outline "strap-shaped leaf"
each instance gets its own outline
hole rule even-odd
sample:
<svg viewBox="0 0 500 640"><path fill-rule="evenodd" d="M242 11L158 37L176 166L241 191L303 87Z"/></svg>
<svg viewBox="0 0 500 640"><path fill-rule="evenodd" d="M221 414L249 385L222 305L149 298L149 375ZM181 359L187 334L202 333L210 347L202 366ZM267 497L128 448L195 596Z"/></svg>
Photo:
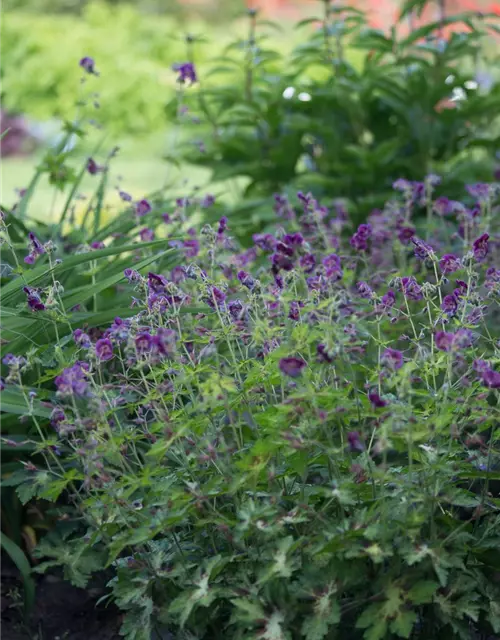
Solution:
<svg viewBox="0 0 500 640"><path fill-rule="evenodd" d="M2 533L0 533L0 545L10 557L18 569L22 577L24 585L24 604L25 614L29 615L33 608L35 601L35 582L31 575L31 567L26 556L18 545Z"/></svg>

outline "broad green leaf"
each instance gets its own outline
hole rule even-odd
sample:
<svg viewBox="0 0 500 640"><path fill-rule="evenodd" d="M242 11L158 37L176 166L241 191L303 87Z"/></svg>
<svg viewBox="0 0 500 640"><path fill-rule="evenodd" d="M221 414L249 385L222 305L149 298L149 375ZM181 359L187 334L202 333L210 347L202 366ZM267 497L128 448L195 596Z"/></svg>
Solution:
<svg viewBox="0 0 500 640"><path fill-rule="evenodd" d="M437 582L428 580L418 581L408 592L407 597L412 603L416 605L426 604L427 603L432 602L433 597L439 588L439 584Z"/></svg>
<svg viewBox="0 0 500 640"><path fill-rule="evenodd" d="M400 637L405 638L409 638L412 632L415 623L417 619L417 614L413 611L400 611L390 625L390 630L394 633Z"/></svg>

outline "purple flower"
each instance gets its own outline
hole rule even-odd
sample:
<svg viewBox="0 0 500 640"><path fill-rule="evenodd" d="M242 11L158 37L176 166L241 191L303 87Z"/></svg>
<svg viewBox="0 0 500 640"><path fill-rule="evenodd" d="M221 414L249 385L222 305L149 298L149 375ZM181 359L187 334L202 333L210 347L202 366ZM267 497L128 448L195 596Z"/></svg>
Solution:
<svg viewBox="0 0 500 640"><path fill-rule="evenodd" d="M156 353L162 356L166 355L170 355L175 352L175 347L177 338L177 334L173 330L160 327L157 331L156 335L152 337L152 345Z"/></svg>
<svg viewBox="0 0 500 640"><path fill-rule="evenodd" d="M277 242L276 247L276 251L285 256L289 257L293 257L294 255L294 250L291 246L287 245L283 242Z"/></svg>
<svg viewBox="0 0 500 640"><path fill-rule="evenodd" d="M431 186L433 187L438 186L441 182L442 180L440 176L436 174L431 174L426 175L426 183Z"/></svg>
<svg viewBox="0 0 500 640"><path fill-rule="evenodd" d="M209 208L215 204L215 196L211 195L212 194L207 194L202 200L200 204L202 208Z"/></svg>
<svg viewBox="0 0 500 640"><path fill-rule="evenodd" d="M466 189L469 194L480 202L483 201L487 201L490 195L490 185L483 183L475 183L477 184L466 185Z"/></svg>
<svg viewBox="0 0 500 640"><path fill-rule="evenodd" d="M86 395L88 388L86 373L89 369L88 363L80 362L77 362L71 367L64 369L60 375L55 378L55 382L59 395L64 396L69 396L73 395L82 396Z"/></svg>
<svg viewBox="0 0 500 640"><path fill-rule="evenodd" d="M405 245L408 245L415 233L415 228L411 226L403 226L398 229L398 238L401 243Z"/></svg>
<svg viewBox="0 0 500 640"><path fill-rule="evenodd" d="M237 299L238 300L233 300L229 301L227 307L230 314L233 320L240 320L244 313L244 306L241 301Z"/></svg>
<svg viewBox="0 0 500 640"><path fill-rule="evenodd" d="M108 338L100 338L96 343L95 347L96 351L96 355L99 361L104 362L102 361L107 361L113 358L113 346L111 342Z"/></svg>
<svg viewBox="0 0 500 640"><path fill-rule="evenodd" d="M120 190L119 193L120 198L124 201L126 202L130 202L132 200L132 196L126 192Z"/></svg>
<svg viewBox="0 0 500 640"><path fill-rule="evenodd" d="M316 275L312 276L311 276L306 279L307 286L309 290L318 291L322 290L324 281L323 277Z"/></svg>
<svg viewBox="0 0 500 640"><path fill-rule="evenodd" d="M467 283L461 280L456 280L455 283L457 288L453 290L453 295L458 299L462 298L463 296L467 295L468 290L468 286Z"/></svg>
<svg viewBox="0 0 500 640"><path fill-rule="evenodd" d="M328 363L332 363L334 358L333 357L328 351L328 350L325 344L318 344L317 346L317 350L318 362Z"/></svg>
<svg viewBox="0 0 500 640"><path fill-rule="evenodd" d="M248 273L242 270L240 270L237 275L238 280L242 283L243 286L247 288L251 291L255 288L255 283L256 285L255 279Z"/></svg>
<svg viewBox="0 0 500 640"><path fill-rule="evenodd" d="M406 192L410 192L412 189L412 183L409 181L403 178L399 178L393 183L392 188L397 191Z"/></svg>
<svg viewBox="0 0 500 640"><path fill-rule="evenodd" d="M219 220L218 234L221 235L224 233L227 228L228 217L224 216Z"/></svg>
<svg viewBox="0 0 500 640"><path fill-rule="evenodd" d="M57 431L59 431L61 423L66 420L66 416L64 412L61 408L57 407L53 409L50 416L51 426Z"/></svg>
<svg viewBox="0 0 500 640"><path fill-rule="evenodd" d="M98 75L95 69L95 62L93 58L88 56L85 56L80 60L79 65L82 68L88 73L91 74Z"/></svg>
<svg viewBox="0 0 500 640"><path fill-rule="evenodd" d="M192 239L184 240L182 244L184 248L184 252L186 257L196 257L199 253L200 249L200 245L199 241L195 238L190 238Z"/></svg>
<svg viewBox="0 0 500 640"><path fill-rule="evenodd" d="M352 247L359 251L366 251L368 248L368 240L372 234L372 228L370 224L361 224L358 228L354 235L350 238L350 243Z"/></svg>
<svg viewBox="0 0 500 640"><path fill-rule="evenodd" d="M386 309L389 308L393 307L395 303L395 295L393 290L388 290L386 294L383 295L381 299L381 303Z"/></svg>
<svg viewBox="0 0 500 640"><path fill-rule="evenodd" d="M288 246L294 248L302 245L304 241L304 239L301 233L296 232L291 234L286 234L283 239L283 242Z"/></svg>
<svg viewBox="0 0 500 640"><path fill-rule="evenodd" d="M467 348L472 346L473 340L473 336L472 332L468 329L460 328L455 334L453 342L453 346L458 349Z"/></svg>
<svg viewBox="0 0 500 640"><path fill-rule="evenodd" d="M5 379L1 376L0 377L0 391L3 391L5 389L6 385Z"/></svg>
<svg viewBox="0 0 500 640"><path fill-rule="evenodd" d="M296 301L291 301L289 309L288 318L294 321L298 321L300 318L300 304Z"/></svg>
<svg viewBox="0 0 500 640"><path fill-rule="evenodd" d="M480 262L484 260L488 254L489 248L488 239L489 241L489 234L485 233L475 240L473 244L473 251L475 259Z"/></svg>
<svg viewBox="0 0 500 640"><path fill-rule="evenodd" d="M359 432L355 431L352 431L347 433L348 447L350 452L356 452L356 451L360 452L364 450L364 446L361 441Z"/></svg>
<svg viewBox="0 0 500 640"><path fill-rule="evenodd" d="M24 258L24 262L27 264L33 264L37 257L45 253L45 248L35 235L30 231L28 235L29 241L29 248L30 250L29 255Z"/></svg>
<svg viewBox="0 0 500 640"><path fill-rule="evenodd" d="M478 359L474 361L473 366L474 370L478 373L481 374L488 370L490 368L488 363L484 360L480 359Z"/></svg>
<svg viewBox="0 0 500 640"><path fill-rule="evenodd" d="M17 358L12 353L8 353L3 357L2 362L3 364L7 366L11 366L16 362Z"/></svg>
<svg viewBox="0 0 500 640"><path fill-rule="evenodd" d="M183 265L178 265L172 268L170 276L172 281L177 284L183 282L186 278L186 269Z"/></svg>
<svg viewBox="0 0 500 640"><path fill-rule="evenodd" d="M399 370L403 365L403 355L401 351L391 348L387 348L382 354L381 359L382 363L389 368L393 370Z"/></svg>
<svg viewBox="0 0 500 640"><path fill-rule="evenodd" d="M39 293L36 290L29 287L24 287L23 290L27 295L27 303L29 308L33 311L37 312L45 310L45 306L41 300Z"/></svg>
<svg viewBox="0 0 500 640"><path fill-rule="evenodd" d="M454 207L454 202L449 200L450 199L444 196L441 196L434 201L434 211L440 216L444 216L449 215L453 213Z"/></svg>
<svg viewBox="0 0 500 640"><path fill-rule="evenodd" d="M416 301L421 300L423 296L421 287L418 284L413 276L409 277L403 277L401 280L402 290L404 294L408 299Z"/></svg>
<svg viewBox="0 0 500 640"><path fill-rule="evenodd" d="M329 254L322 259L322 263L325 269L325 276L331 280L336 281L342 278L343 274L340 258L335 254Z"/></svg>
<svg viewBox="0 0 500 640"><path fill-rule="evenodd" d="M481 378L484 385L490 388L496 389L500 389L500 373L490 368L489 368L481 373Z"/></svg>
<svg viewBox="0 0 500 640"><path fill-rule="evenodd" d="M441 306L443 312L449 315L454 315L456 312L458 307L458 303L457 299L454 295L450 294L445 296L444 297Z"/></svg>
<svg viewBox="0 0 500 640"><path fill-rule="evenodd" d="M293 357L289 357L280 359L279 364L279 368L283 374L293 378L296 378L300 376L303 370L306 365L305 361L299 358Z"/></svg>
<svg viewBox="0 0 500 640"><path fill-rule="evenodd" d="M140 217L142 217L148 214L152 209L152 207L150 203L147 199L143 199L136 203L135 207L136 215Z"/></svg>
<svg viewBox="0 0 500 640"><path fill-rule="evenodd" d="M371 299L374 293L372 289L366 282L362 281L361 281L356 284L356 285L359 295L363 298L367 299Z"/></svg>
<svg viewBox="0 0 500 640"><path fill-rule="evenodd" d="M439 265L443 274L447 274L452 273L462 268L461 262L459 258L453 254L446 254L442 256L439 262Z"/></svg>
<svg viewBox="0 0 500 640"><path fill-rule="evenodd" d="M164 276L160 274L156 274L152 272L148 272L148 288L151 292L156 293L163 293L167 290L165 289L168 284L168 280Z"/></svg>
<svg viewBox="0 0 500 640"><path fill-rule="evenodd" d="M73 333L73 338L76 344L81 347L87 349L91 347L91 342L90 338L83 330L78 328Z"/></svg>
<svg viewBox="0 0 500 640"><path fill-rule="evenodd" d="M493 289L497 289L500 283L500 270L493 267L489 267L486 272L485 283L485 287L490 290Z"/></svg>
<svg viewBox="0 0 500 640"><path fill-rule="evenodd" d="M152 347L153 341L152 336L148 332L144 332L135 337L135 347L138 354L142 355L150 352Z"/></svg>
<svg viewBox="0 0 500 640"><path fill-rule="evenodd" d="M265 251L270 252L275 250L276 244L277 242L273 235L269 234L254 234L252 238L256 246Z"/></svg>
<svg viewBox="0 0 500 640"><path fill-rule="evenodd" d="M376 408L382 408L388 405L387 401L383 400L377 392L371 392L369 393L368 394L368 398L372 405Z"/></svg>
<svg viewBox="0 0 500 640"><path fill-rule="evenodd" d="M153 241L155 237L155 233L154 233L153 229L149 228L145 227L147 228L144 228L139 232L141 241L146 242Z"/></svg>
<svg viewBox="0 0 500 640"><path fill-rule="evenodd" d="M192 84L196 82L197 78L196 71L194 65L190 61L185 63L177 63L172 66L172 70L178 72L177 81L183 85L187 80Z"/></svg>
<svg viewBox="0 0 500 640"><path fill-rule="evenodd" d="M223 306L226 298L226 296L219 288L214 286L209 287L208 296L206 299L208 305L213 308L219 307Z"/></svg>
<svg viewBox="0 0 500 640"><path fill-rule="evenodd" d="M431 246L422 240L415 236L411 236L411 241L415 246L415 256L421 259L426 259L432 257L433 250Z"/></svg>
<svg viewBox="0 0 500 640"><path fill-rule="evenodd" d="M90 175L95 175L103 169L91 158L89 158L86 166L87 170Z"/></svg>
<svg viewBox="0 0 500 640"><path fill-rule="evenodd" d="M447 352L451 350L454 340L454 334L448 332L440 331L436 333L434 338L437 349Z"/></svg>
<svg viewBox="0 0 500 640"><path fill-rule="evenodd" d="M141 276L138 271L135 270L130 268L128 268L124 270L124 275L127 279L129 283L141 281Z"/></svg>
<svg viewBox="0 0 500 640"><path fill-rule="evenodd" d="M411 187L412 185L412 197L414 201L421 205L425 204L425 184L417 181L413 181Z"/></svg>
<svg viewBox="0 0 500 640"><path fill-rule="evenodd" d="M287 271L291 271L294 265L290 258L282 253L275 253L271 255L271 260L273 267L273 271L276 273L282 270Z"/></svg>
<svg viewBox="0 0 500 640"><path fill-rule="evenodd" d="M300 257L299 262L300 267L302 268L305 273L311 273L314 269L316 265L316 260L314 254L309 253Z"/></svg>

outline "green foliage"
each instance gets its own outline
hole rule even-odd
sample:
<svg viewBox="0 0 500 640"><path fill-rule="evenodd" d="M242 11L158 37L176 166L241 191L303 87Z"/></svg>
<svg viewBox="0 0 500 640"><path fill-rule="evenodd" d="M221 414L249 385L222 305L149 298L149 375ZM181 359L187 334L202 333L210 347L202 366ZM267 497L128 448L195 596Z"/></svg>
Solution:
<svg viewBox="0 0 500 640"><path fill-rule="evenodd" d="M2 215L2 374L2 510L3 544L25 575L27 604L32 594L28 562L21 553L22 505L53 502L58 525L38 546L38 572L61 566L67 579L84 588L93 572L111 570L110 593L125 615L122 632L128 640L149 640L160 629L183 640L220 638L282 640L470 638L471 632L499 632L499 397L498 301L499 297L497 187L471 184L463 202L453 202L448 216L441 215L435 192L455 198L462 170L471 183L480 166L473 154L464 165L464 145L490 149L499 88L471 95L455 109L436 112L435 107L449 92L448 75L461 87L470 76L466 62L479 48L479 30L440 46L362 29L362 15L351 10L342 23L335 12L320 19L323 28L287 58L263 47L258 19L251 14L249 39L229 48L217 73L230 74L227 86L216 85L202 72L200 86L182 90L168 110L187 126L197 114L206 152L187 144L179 157L212 167L215 180L244 176L250 181L245 197L234 206L225 206L193 190L175 201L161 190L148 196L150 211L141 216L137 202L129 201L107 223L111 152L94 177L96 186L80 221L76 216L77 196L86 167L73 167L64 144L47 153L16 207ZM32 221L28 215L33 195L44 174L58 190L68 192L59 224ZM394 179L425 180L399 184L402 194L369 216L369 226L350 237L357 218L385 198ZM375 51L355 66L345 56L343 36L351 49ZM451 277L439 259L446 251L457 254ZM250 235L264 225L271 232L246 251ZM403 231L422 234L432 246L415 239L419 260ZM291 356L301 368L288 374L282 363ZM386 351L396 347L401 360L387 365ZM98 344L110 340L111 358L101 357ZM122 10L131 30L139 29L129 8ZM425 171L444 171L442 188ZM65 132L84 136L79 120ZM294 193L301 187L327 199ZM288 86L296 87L294 97L282 97ZM279 190L273 213L269 195ZM331 206L330 195L346 199ZM370 239L357 245L361 231ZM390 287L394 301L383 302Z"/></svg>
<svg viewBox="0 0 500 640"><path fill-rule="evenodd" d="M31 574L31 568L27 559L21 548L2 533L0 533L0 547L6 552L17 567L22 577L24 585L24 602L25 612L28 616L32 611L35 600L35 583Z"/></svg>
<svg viewBox="0 0 500 640"><path fill-rule="evenodd" d="M452 219L440 219L431 234L441 246L464 254L455 274L471 287L459 300L460 312L448 317L441 304L450 286L438 255L432 248L418 261L392 228L394 212L405 212L407 225L421 206L435 208L411 195L412 185L369 220L373 231L384 217L385 235L373 235L370 250L354 252L349 242L348 223L310 197L288 203L289 219L278 221L290 234L305 233L294 261L306 251L316 254L319 278L325 278L334 241L344 270L311 289L299 267L279 272L284 282L278 287L263 249L253 255L251 283L234 267L246 254L219 227L194 225L205 198L191 197L190 203L157 201L145 218L135 218L130 205L114 223L99 231L107 247L84 247L71 256L57 229L36 229L53 237L53 252L38 256L37 265L21 266L23 249L13 244L9 231L21 233L7 215L3 235L16 269L4 288L10 309L46 330L26 334L32 342L25 365L9 367L6 392L8 419L22 404L37 462L10 479L21 500L57 501L63 494L76 510L56 505L64 530L50 534L38 547L38 572L61 566L67 579L82 588L96 570L111 569L110 592L125 616L121 633L129 640L148 640L160 628L183 639L264 638L271 640L470 638L471 629L486 634L498 628L499 509L498 494L498 390L481 379L479 368L499 361L496 318L499 297L494 254L483 264L466 239L457 239ZM113 358L101 361L96 341L133 294L136 300L128 324L114 323L111 330ZM137 343L146 334L161 337L165 331L176 340L163 358L139 353ZM490 189L472 228L497 233L495 189ZM41 300L53 298L55 282L65 282L58 299L43 310L27 313L23 285L36 286ZM86 391L68 392L62 382L84 362ZM467 338L463 346L446 350L437 338L441 328ZM283 374L282 360L295 353L307 364L300 374ZM420 294L408 300L400 275L413 274L421 284ZM386 272L391 274L396 300L387 309L382 301ZM401 347L401 365L384 365L385 348ZM82 326L93 338L83 349L68 334ZM44 400L64 414L48 431ZM25 354L27 345L8 332L6 349ZM136 242L137 232L146 225L164 239ZM200 239L199 255L182 255L185 240ZM145 273L132 276L128 292L118 276L127 267ZM204 209L204 218L217 220L224 211L216 205ZM361 277L381 288L359 296ZM174 301L155 308L153 291ZM214 286L227 295L224 303L213 303ZM181 264L184 277L175 282L172 267ZM95 232L91 217L79 239ZM240 302L244 311L232 316L231 301ZM275 230L282 243L300 240ZM58 337L55 349L50 348L52 328ZM369 398L376 389L383 407ZM126 237L114 237L115 228L125 229ZM432 179L421 193L432 194ZM298 316L289 315L299 299ZM170 210L167 224L161 213Z"/></svg>
<svg viewBox="0 0 500 640"><path fill-rule="evenodd" d="M211 169L214 180L245 176L249 183L245 194L250 202L282 191L313 190L318 196L345 197L357 204L360 219L385 200L394 181L400 177L419 179L423 173L433 172L443 175L449 196L457 194L464 180L490 180L492 176L492 152L498 148L500 128L497 105L500 101L500 84L486 90L471 83L482 64L482 55L496 49L485 38L497 24L493 16L480 17L472 13L446 18L444 25L466 24L470 32L453 33L447 41L437 37L441 23L428 24L409 35L401 34L398 26L388 33L369 28L361 11L336 5L329 12L299 24L302 40L289 54L282 54L274 45L274 37L265 33L270 28L249 17L248 36L229 45L211 71L202 75L198 94L189 91L185 102L202 123L192 132L204 147L186 141L181 158ZM263 208L256 204L250 206L255 219L265 224ZM352 51L358 51L361 58L353 63Z"/></svg>
<svg viewBox="0 0 500 640"><path fill-rule="evenodd" d="M70 119L75 112L75 101L88 102L87 106L79 105L78 118L85 114L97 120L112 135L134 134L139 135L163 130L165 125L164 106L176 95L175 76L171 69L172 64L185 61L188 52L185 40L186 33L183 21L179 23L171 14L159 16L141 13L131 4L112 6L106 2L90 2L79 17L70 15L34 14L24 11L11 11L2 22L1 52L2 56L2 107L42 120L55 117ZM82 85L79 79L78 61L85 55L93 56L101 79L94 78ZM194 45L196 55L205 59L214 55L214 47L220 46L214 42L209 46ZM214 41L227 41L228 34L216 26ZM190 28L193 34L202 33L206 25L190 22ZM96 99L100 107L97 115L92 106ZM98 93L97 99L89 96Z"/></svg>

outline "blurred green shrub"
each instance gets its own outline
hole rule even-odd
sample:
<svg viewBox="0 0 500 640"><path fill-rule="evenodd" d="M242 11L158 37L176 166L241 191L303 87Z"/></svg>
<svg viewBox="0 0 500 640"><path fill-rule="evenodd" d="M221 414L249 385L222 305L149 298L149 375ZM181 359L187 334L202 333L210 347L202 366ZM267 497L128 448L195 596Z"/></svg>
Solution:
<svg viewBox="0 0 500 640"><path fill-rule="evenodd" d="M3 63L1 72L3 108L37 118L68 117L75 111L75 103L83 94L79 82L78 60L87 54L94 57L101 76L101 82L87 84L83 90L99 91L99 121L108 132L115 135L148 133L165 125L164 105L175 94L175 77L170 68L173 63L183 61L186 56L183 27L177 20L171 17L139 14L137 9L127 4L114 6L101 2L87 4L81 16L40 14L17 11L7 13L2 26L1 50ZM206 31L206 26L201 23L189 23L194 32ZM205 55L210 55L210 48L204 48Z"/></svg>
<svg viewBox="0 0 500 640"><path fill-rule="evenodd" d="M202 121L193 130L197 145L191 140L184 145L181 160L211 168L214 180L245 176L249 183L246 193L252 204L241 203L259 222L272 216L267 197L286 188L314 192L322 197L343 195L357 204L361 217L385 200L394 181L402 176L415 180L430 172L442 174L447 192L453 194L464 180L491 180L494 151L500 148L499 125L500 84L483 85L474 79L484 66L483 55L488 49L488 34L499 28L492 16L469 13L447 18L441 23L428 24L406 35L396 24L389 34L368 27L365 14L347 6L328 7L326 2L324 14L299 23L303 40L288 54L279 53L272 40L261 37L269 25L250 12L248 36L229 45L209 74L201 74L201 89L186 91L187 127L194 116ZM441 27L466 25L463 33L453 33L447 41L438 37ZM349 52L360 51L360 64L353 65ZM177 102L171 103L170 114L178 107Z"/></svg>
<svg viewBox="0 0 500 640"><path fill-rule="evenodd" d="M234 10L236 3L232 0L212 0L208 2L190 2L186 3L179 0L105 0L109 6L133 7L142 13L152 13L182 17L192 14L194 9L204 19L220 19L220 12L229 9ZM4 0L3 5L4 12L20 9L34 13L41 14L45 13L58 14L63 13L81 15L93 0Z"/></svg>

